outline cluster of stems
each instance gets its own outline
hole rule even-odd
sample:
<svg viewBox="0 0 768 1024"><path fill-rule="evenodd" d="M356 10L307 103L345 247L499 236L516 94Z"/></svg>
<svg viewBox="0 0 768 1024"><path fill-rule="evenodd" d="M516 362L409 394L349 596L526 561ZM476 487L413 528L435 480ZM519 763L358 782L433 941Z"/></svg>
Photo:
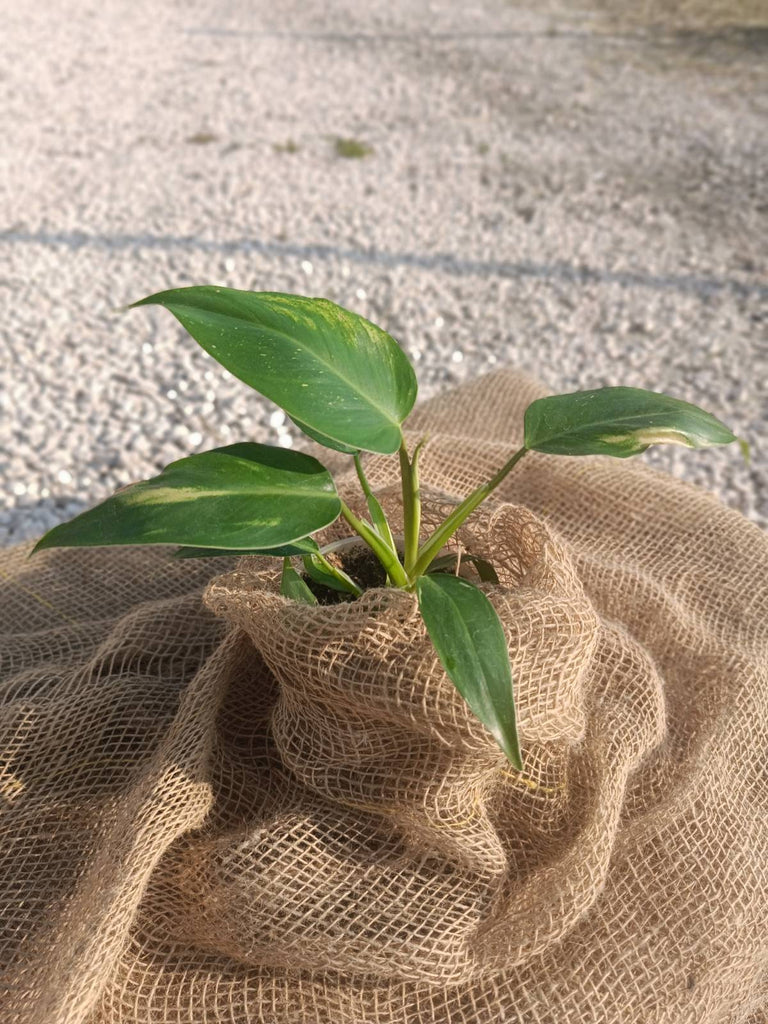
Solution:
<svg viewBox="0 0 768 1024"><path fill-rule="evenodd" d="M414 589L417 581L426 571L445 545L471 514L500 484L528 450L524 447L519 449L492 478L472 491L434 531L423 543L419 544L421 525L421 505L418 460L424 441L418 442L411 457L403 440L399 450L402 490L403 518L403 542L399 549L382 508L372 491L364 471L359 453L354 456L356 472L369 509L371 524L360 518L342 501L341 514L355 533L369 546L386 572L388 585L410 591ZM333 575L347 591L359 597L362 592L355 582L326 559L326 555L347 545L347 540L326 545L316 557L325 570Z"/></svg>

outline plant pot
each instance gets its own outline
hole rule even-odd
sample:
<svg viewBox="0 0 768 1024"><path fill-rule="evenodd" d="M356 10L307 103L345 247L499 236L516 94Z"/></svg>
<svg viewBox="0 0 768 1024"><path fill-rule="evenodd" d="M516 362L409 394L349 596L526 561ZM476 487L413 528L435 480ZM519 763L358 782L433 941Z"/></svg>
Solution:
<svg viewBox="0 0 768 1024"><path fill-rule="evenodd" d="M267 720L271 790L278 798L235 828L190 841L175 872L186 914L175 935L253 965L363 973L385 979L457 984L525 962L568 931L595 901L605 878L628 773L661 736L663 709L653 667L632 641L599 623L564 546L546 525L525 508L500 504L483 509L457 536L467 549L494 562L501 584L484 587L506 628L526 770L515 771L442 670L411 594L390 589L369 590L357 601L317 608L288 601L279 594L279 571L258 559L243 559L236 570L211 582L206 604L250 639L277 685ZM605 687L641 682L642 700L633 699L632 719L607 730L599 712L587 713ZM427 523L443 513L439 495L424 501Z"/></svg>

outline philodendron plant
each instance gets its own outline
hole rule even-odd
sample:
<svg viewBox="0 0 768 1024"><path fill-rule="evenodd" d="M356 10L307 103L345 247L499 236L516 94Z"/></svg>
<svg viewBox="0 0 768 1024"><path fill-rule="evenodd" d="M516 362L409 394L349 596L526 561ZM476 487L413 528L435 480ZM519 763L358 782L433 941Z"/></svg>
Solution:
<svg viewBox="0 0 768 1024"><path fill-rule="evenodd" d="M507 646L502 625L486 593L458 569L459 556L442 552L457 530L530 450L570 456L603 454L626 459L659 442L698 448L731 443L737 439L725 425L696 406L660 393L624 387L611 387L538 399L524 413L524 441L493 477L459 502L445 520L426 537L421 537L418 459L422 441L409 452L401 429L416 400L417 384L412 366L394 338L368 320L329 301L279 293L257 293L205 286L164 291L132 304L165 306L209 354L236 376L282 408L304 433L320 444L352 458L370 516L362 519L342 500L327 469L309 454L246 441L181 458L151 479L124 488L98 506L49 531L34 548L104 545L179 545L180 556L253 555L283 559L281 592L289 599L314 605L319 583L352 600L362 593L360 582L342 568L337 553L344 540L322 547L312 536L343 516L356 543L366 543L386 574L387 585L415 593L425 626L447 675L517 769L522 767ZM398 455L401 469L403 520L396 533L366 479L361 459L362 452ZM470 557L479 584L498 582L493 567L482 559Z"/></svg>

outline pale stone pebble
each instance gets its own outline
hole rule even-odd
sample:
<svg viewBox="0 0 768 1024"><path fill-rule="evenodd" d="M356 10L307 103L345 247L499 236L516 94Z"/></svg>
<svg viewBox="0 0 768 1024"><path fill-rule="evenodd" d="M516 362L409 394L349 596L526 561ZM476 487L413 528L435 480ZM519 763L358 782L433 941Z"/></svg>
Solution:
<svg viewBox="0 0 768 1024"><path fill-rule="evenodd" d="M116 314L114 309L160 289L203 283L324 296L356 310L392 332L417 366L422 398L506 364L530 371L556 392L621 383L665 391L707 407L753 444L753 465L747 467L735 447L710 453L657 448L644 458L708 489L757 523L768 523L768 484L760 451L768 442L768 288L765 275L766 197L765 67L757 50L709 35L706 47L670 30L661 48L643 33L617 34L595 9L566 0L557 8L490 0L471 14L461 5L392 0L384 16L372 0L286 0L275 31L260 4L234 0L214 20L166 0L137 0L130 8L105 0L98 20L58 4L8 8L2 34L14 87L0 113L8 174L0 191L0 284L4 306L0 393L0 545L32 537L189 452L249 439L291 447L302 440L281 411L249 390L192 342L169 313L154 307ZM336 155L333 138L357 139L372 150L360 160ZM96 52L111 76L99 78L88 55Z"/></svg>

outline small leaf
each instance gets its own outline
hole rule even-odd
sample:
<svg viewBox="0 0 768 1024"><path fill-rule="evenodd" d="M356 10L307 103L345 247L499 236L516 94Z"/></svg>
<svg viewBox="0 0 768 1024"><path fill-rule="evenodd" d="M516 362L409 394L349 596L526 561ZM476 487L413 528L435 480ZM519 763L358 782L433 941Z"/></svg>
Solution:
<svg viewBox="0 0 768 1024"><path fill-rule="evenodd" d="M302 559L305 570L312 580L322 585L339 592L352 594L356 596L360 595L360 588L352 581L348 575L341 570L337 570L337 576L327 570L318 559L311 555L304 555Z"/></svg>
<svg viewBox="0 0 768 1024"><path fill-rule="evenodd" d="M395 546L390 527L382 506L374 494L370 491L365 497L372 524L379 536L395 551Z"/></svg>
<svg viewBox="0 0 768 1024"><path fill-rule="evenodd" d="M288 558L284 560L281 580L280 591L283 596L300 603L312 605L317 605L318 601L305 582L292 567Z"/></svg>
<svg viewBox="0 0 768 1024"><path fill-rule="evenodd" d="M384 511L379 501L373 493L369 492L366 496L366 501L372 524L377 533L392 551L397 551L397 547Z"/></svg>
<svg viewBox="0 0 768 1024"><path fill-rule="evenodd" d="M436 574L421 577L415 585L422 617L445 671L480 721L488 728L512 764L519 769L523 767L517 731L510 663L504 630L496 612L486 595L467 580L450 575Z"/></svg>
<svg viewBox="0 0 768 1024"><path fill-rule="evenodd" d="M375 531L393 553L397 552L396 544L383 508L371 489L365 473L359 453L355 453L354 462L359 481L365 497L372 525Z"/></svg>
<svg viewBox="0 0 768 1024"><path fill-rule="evenodd" d="M469 556L469 560L475 565L481 582L490 583L495 585L499 585L499 578L493 565L484 559L473 556Z"/></svg>
<svg viewBox="0 0 768 1024"><path fill-rule="evenodd" d="M258 293L208 286L172 289L144 298L132 306L159 304L171 311L198 343L233 374L281 407L303 430L325 445L342 445L338 450L368 450L387 454L396 451L402 440L401 424L412 409L417 393L416 376L403 350L391 336L368 320L327 300L269 292Z"/></svg>
<svg viewBox="0 0 768 1024"><path fill-rule="evenodd" d="M472 564L476 568L480 581L499 585L499 579L493 565L486 560L467 552L461 552L461 563L467 562ZM432 561L427 571L429 573L454 571L458 558L458 552L454 552L441 556Z"/></svg>
<svg viewBox="0 0 768 1024"><path fill-rule="evenodd" d="M310 536L294 543L273 548L249 549L225 549L190 547L181 547L174 553L173 558L204 558L222 556L243 556L286 557L312 553L319 551L318 545Z"/></svg>
<svg viewBox="0 0 768 1024"><path fill-rule="evenodd" d="M668 443L700 448L731 443L737 439L727 427L713 416L694 405L661 393L625 387L611 387L538 399L529 405L525 414L525 445L528 449L555 454L572 455L602 454L625 458L645 451L651 444Z"/></svg>
<svg viewBox="0 0 768 1024"><path fill-rule="evenodd" d="M336 520L342 506L329 473L316 459L301 453L253 443L240 443L187 457L169 465L157 477L124 488L98 506L49 531L36 545L35 550L49 547L140 544L172 544L243 551L295 543Z"/></svg>

